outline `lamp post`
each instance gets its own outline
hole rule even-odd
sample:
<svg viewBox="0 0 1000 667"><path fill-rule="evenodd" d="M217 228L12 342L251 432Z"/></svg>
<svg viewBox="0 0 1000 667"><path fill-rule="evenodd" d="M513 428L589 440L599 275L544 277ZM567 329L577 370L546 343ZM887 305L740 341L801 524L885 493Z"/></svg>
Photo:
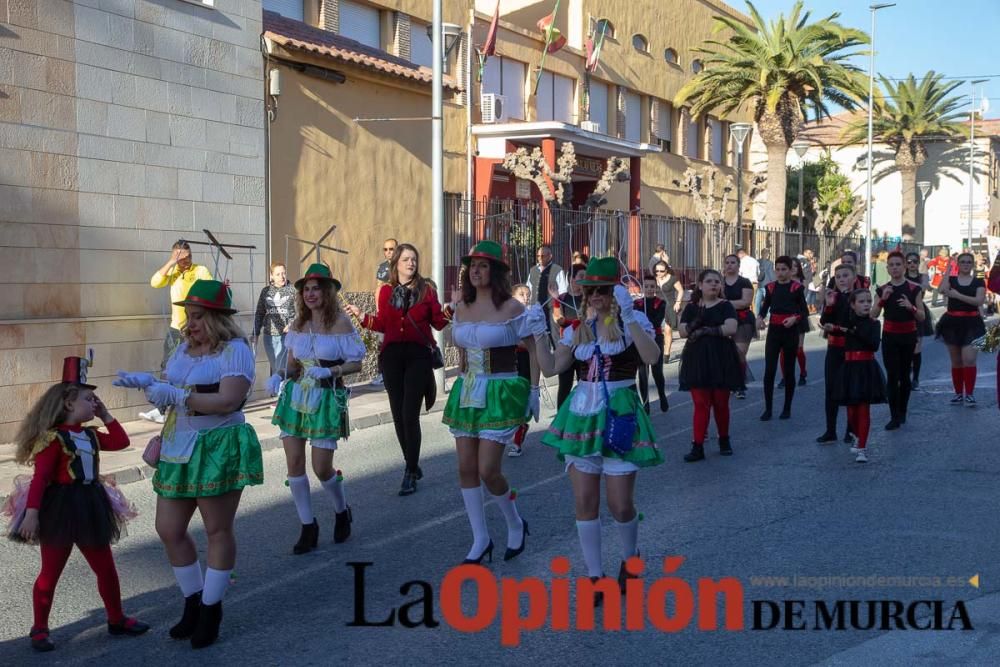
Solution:
<svg viewBox="0 0 1000 667"><path fill-rule="evenodd" d="M737 148L737 226L744 235L743 242L744 246L748 245L745 232L742 228L742 177L743 155L743 143L752 127L750 123L740 122L730 124L730 135L732 140L736 142Z"/></svg>
<svg viewBox="0 0 1000 667"><path fill-rule="evenodd" d="M871 241L872 227L872 180L873 160L872 156L873 136L873 107L874 85L876 12L880 9L895 6L895 3L882 3L869 5L871 17L871 41L869 81L868 114L867 159L866 217L865 250L865 269L870 275L872 266L872 245Z"/></svg>
<svg viewBox="0 0 1000 667"><path fill-rule="evenodd" d="M800 254L804 252L803 243L804 206L804 158L811 144L807 141L803 139L798 139L792 143L792 147L799 159L798 198L798 251Z"/></svg>
<svg viewBox="0 0 1000 667"><path fill-rule="evenodd" d="M921 246L925 245L925 226L926 204L926 199L931 188L931 182L927 181L918 181L916 184L921 194L921 204L922 202L921 215L919 221L919 225L916 231L916 241Z"/></svg>
<svg viewBox="0 0 1000 667"><path fill-rule="evenodd" d="M969 186L968 195L967 250L971 251L972 245L972 228L974 193L974 185L975 127L976 101L974 85L986 82L986 79L977 79L970 82L970 140L969 163Z"/></svg>

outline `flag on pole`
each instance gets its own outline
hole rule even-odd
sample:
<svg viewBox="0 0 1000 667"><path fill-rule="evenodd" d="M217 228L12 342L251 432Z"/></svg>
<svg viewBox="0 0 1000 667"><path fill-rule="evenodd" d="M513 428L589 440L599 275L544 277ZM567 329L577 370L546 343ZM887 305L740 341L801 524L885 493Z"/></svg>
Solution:
<svg viewBox="0 0 1000 667"><path fill-rule="evenodd" d="M981 90L981 96L980 111L981 119L988 112L990 107L988 99L986 95L985 88Z"/></svg>
<svg viewBox="0 0 1000 667"><path fill-rule="evenodd" d="M555 15L555 10L553 13L539 20L536 25L545 37L546 44L545 48L547 53L554 53L558 51L566 45L567 40L554 25Z"/></svg>
<svg viewBox="0 0 1000 667"><path fill-rule="evenodd" d="M587 40L586 47L587 54L586 57L586 70L592 73L595 72L598 66L600 55L607 29L607 21L601 21L599 34L592 36Z"/></svg>
<svg viewBox="0 0 1000 667"><path fill-rule="evenodd" d="M500 0L497 0L495 11L484 43L480 49L480 54L484 56L490 56L495 55L497 38L498 25L500 14Z"/></svg>

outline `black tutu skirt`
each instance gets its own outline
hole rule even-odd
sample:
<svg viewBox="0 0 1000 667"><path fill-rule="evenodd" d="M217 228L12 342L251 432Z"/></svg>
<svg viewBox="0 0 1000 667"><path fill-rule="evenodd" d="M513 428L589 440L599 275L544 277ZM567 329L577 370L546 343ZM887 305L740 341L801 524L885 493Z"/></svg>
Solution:
<svg viewBox="0 0 1000 667"><path fill-rule="evenodd" d="M716 336L705 336L695 341L686 343L681 356L679 376L679 387L681 391L688 391L692 389L726 389L734 392L744 387L742 364L735 342L730 337Z"/></svg>
<svg viewBox="0 0 1000 667"><path fill-rule="evenodd" d="M796 326L797 329L800 334L808 333L811 329L810 321L808 315L800 318Z"/></svg>
<svg viewBox="0 0 1000 667"><path fill-rule="evenodd" d="M41 543L59 546L75 544L94 547L105 546L117 542L122 533L123 523L120 517L116 515L104 486L99 483L88 484L74 483L70 484L52 484L45 491L39 513L39 539Z"/></svg>
<svg viewBox="0 0 1000 667"><path fill-rule="evenodd" d="M876 404L886 403L886 380L882 369L875 360L846 362L840 365L835 374L835 379L830 385L832 401L839 405Z"/></svg>
<svg viewBox="0 0 1000 667"><path fill-rule="evenodd" d="M747 315L738 320L738 328L736 333L733 338L735 342L742 343L747 343L759 338L759 332L754 314L750 311L746 311Z"/></svg>
<svg viewBox="0 0 1000 667"><path fill-rule="evenodd" d="M935 336L935 327L932 315L929 308L925 302L923 305L925 316L923 323L918 323L918 335L921 337Z"/></svg>
<svg viewBox="0 0 1000 667"><path fill-rule="evenodd" d="M964 347L969 345L975 340L985 335L985 324L979 315L968 317L951 315L946 312L938 321L936 325L936 337L942 340L948 345Z"/></svg>

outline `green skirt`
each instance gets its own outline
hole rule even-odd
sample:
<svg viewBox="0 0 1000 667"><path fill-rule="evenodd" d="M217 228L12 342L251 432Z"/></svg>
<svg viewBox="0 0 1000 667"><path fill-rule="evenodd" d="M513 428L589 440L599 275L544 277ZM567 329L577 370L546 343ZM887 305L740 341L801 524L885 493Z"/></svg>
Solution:
<svg viewBox="0 0 1000 667"><path fill-rule="evenodd" d="M296 382L290 381L282 392L272 418L272 424L276 425L286 434L306 439L326 439L337 440L349 437L348 392L345 388L312 390L321 392L317 410L311 414L298 411L292 405L293 386Z"/></svg>
<svg viewBox="0 0 1000 667"><path fill-rule="evenodd" d="M193 498L220 495L249 486L263 484L263 467L261 449L255 430L248 423L206 430L198 435L190 460L184 464L160 461L153 477L153 489L159 495L168 498Z"/></svg>
<svg viewBox="0 0 1000 667"><path fill-rule="evenodd" d="M633 388L625 387L614 390L610 395L610 405L617 414L636 414L637 426L632 448L624 457L603 446L603 435L605 428L607 411L603 409L592 415L577 415L570 410L574 393L579 391L577 386L564 402L541 442L556 449L560 460L564 460L567 455L581 457L601 455L605 457L622 459L640 467L659 465L663 462L663 458L655 443L655 435L649 418L642 406L638 394Z"/></svg>
<svg viewBox="0 0 1000 667"><path fill-rule="evenodd" d="M487 380L485 408L460 407L464 377L457 378L450 391L448 401L444 410L443 423L454 429L469 433L502 430L519 426L526 421L526 413L530 392L530 383L526 378L518 377Z"/></svg>

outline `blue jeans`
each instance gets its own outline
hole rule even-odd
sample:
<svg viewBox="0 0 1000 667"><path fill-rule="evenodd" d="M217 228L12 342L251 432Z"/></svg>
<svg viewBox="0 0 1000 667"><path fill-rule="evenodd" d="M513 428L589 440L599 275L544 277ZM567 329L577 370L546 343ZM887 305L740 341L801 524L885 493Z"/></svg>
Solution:
<svg viewBox="0 0 1000 667"><path fill-rule="evenodd" d="M757 292L755 296L754 313L759 313L766 291L766 285L762 284L758 288Z"/></svg>
<svg viewBox="0 0 1000 667"><path fill-rule="evenodd" d="M277 335L262 335L264 348L270 365L270 369L272 376L278 369L284 369L287 363L287 351L284 344L284 333Z"/></svg>

